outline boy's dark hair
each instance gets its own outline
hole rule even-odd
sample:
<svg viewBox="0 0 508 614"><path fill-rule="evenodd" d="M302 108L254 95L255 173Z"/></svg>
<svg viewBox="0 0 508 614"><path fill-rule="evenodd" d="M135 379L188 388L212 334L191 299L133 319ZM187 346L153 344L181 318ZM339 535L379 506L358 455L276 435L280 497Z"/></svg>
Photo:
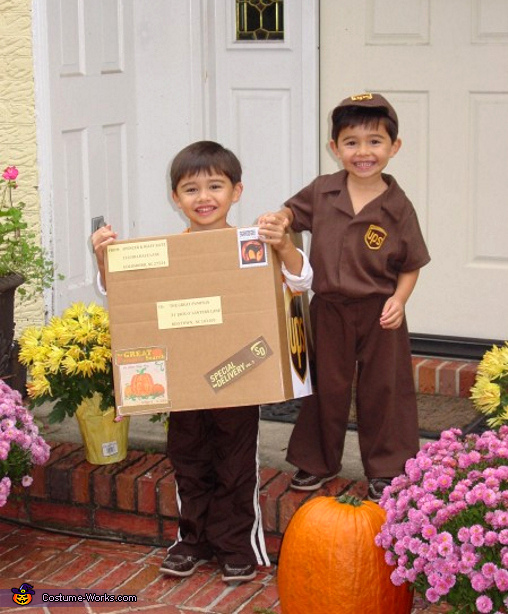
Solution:
<svg viewBox="0 0 508 614"><path fill-rule="evenodd" d="M173 192L177 189L178 184L183 177L196 175L200 173L214 173L226 175L234 185L241 181L242 170L241 165L237 157L232 152L221 145L213 141L199 141L189 145L180 151L175 157L172 163L170 171L171 185Z"/></svg>
<svg viewBox="0 0 508 614"><path fill-rule="evenodd" d="M376 129L381 120L390 137L393 143L397 138L398 134L398 118L395 110L385 97L376 93L362 93L345 99L332 111L332 138L335 144L342 129L349 127L364 126Z"/></svg>
<svg viewBox="0 0 508 614"><path fill-rule="evenodd" d="M338 136L343 129L352 127L361 126L377 128L380 122L383 124L391 139L392 143L397 139L398 133L398 126L388 115L382 108L368 108L357 106L349 106L342 108L337 106L332 115L332 131L331 136L334 142L337 143Z"/></svg>

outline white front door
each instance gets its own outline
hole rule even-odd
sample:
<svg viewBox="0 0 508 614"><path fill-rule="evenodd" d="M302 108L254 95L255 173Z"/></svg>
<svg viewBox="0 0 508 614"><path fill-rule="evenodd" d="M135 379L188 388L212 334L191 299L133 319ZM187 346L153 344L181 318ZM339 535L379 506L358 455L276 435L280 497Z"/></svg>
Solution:
<svg viewBox="0 0 508 614"><path fill-rule="evenodd" d="M47 36L48 101L44 101L49 107L48 117L50 128L43 126L42 134L51 141L47 158L41 161L42 170L48 174L48 190L52 207L53 251L58 270L66 278L56 284L54 295L54 310L58 314L72 302L79 300L87 301L98 298L94 286L95 271L90 242L92 217L102 216L124 235L128 235L135 189L133 162L136 156L135 131L136 106L135 102L132 0L46 0L38 8L38 26L45 23Z"/></svg>
<svg viewBox="0 0 508 614"><path fill-rule="evenodd" d="M210 78L214 95L210 102L212 106L210 137L215 138L234 151L242 162L244 190L241 202L232 209L232 223L243 226L252 224L262 212L279 209L283 202L317 174L318 164L318 0L284 0L283 40L237 40L237 15L234 1L215 0L213 19L209 20L209 38L212 48ZM262 11L263 3L255 3Z"/></svg>
<svg viewBox="0 0 508 614"><path fill-rule="evenodd" d="M505 238L508 225L508 171L508 3L503 0L339 0L321 0L321 151L329 139L329 112L345 96L367 91L382 92L393 103L399 115L402 149L386 169L397 179L416 207L433 261L422 270L417 287L408 306L410 328L413 332L490 339L505 339L508 335L506 308L508 301L508 243ZM336 168L331 156L324 155L322 172L333 172Z"/></svg>

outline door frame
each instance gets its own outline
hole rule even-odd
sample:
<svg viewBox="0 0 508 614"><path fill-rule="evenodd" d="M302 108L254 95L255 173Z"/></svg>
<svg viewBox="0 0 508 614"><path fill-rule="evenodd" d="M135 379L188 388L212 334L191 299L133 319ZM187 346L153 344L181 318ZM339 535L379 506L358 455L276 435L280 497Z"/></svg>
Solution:
<svg viewBox="0 0 508 614"><path fill-rule="evenodd" d="M48 30L47 17L47 0L32 1L32 30L35 104L36 114L36 124L38 187L40 211L41 237L41 244L51 257L54 257L53 240L52 170L50 94L49 62L47 36ZM54 315L54 287L44 289L43 296L44 306L46 315Z"/></svg>

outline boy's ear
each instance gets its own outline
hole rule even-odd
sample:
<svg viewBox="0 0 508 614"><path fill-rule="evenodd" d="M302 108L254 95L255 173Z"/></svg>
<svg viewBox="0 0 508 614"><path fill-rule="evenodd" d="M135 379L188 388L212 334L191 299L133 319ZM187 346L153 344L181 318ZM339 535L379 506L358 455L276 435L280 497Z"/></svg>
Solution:
<svg viewBox="0 0 508 614"><path fill-rule="evenodd" d="M329 143L330 148L335 156L336 157L340 159L339 153L336 141L335 142L332 138Z"/></svg>
<svg viewBox="0 0 508 614"><path fill-rule="evenodd" d="M393 143L390 157L394 157L398 152L400 149L402 145L402 142L400 138L397 138Z"/></svg>
<svg viewBox="0 0 508 614"><path fill-rule="evenodd" d="M180 201L178 197L177 193L174 189L171 194L172 194L172 199L174 202L178 207L179 208L181 208Z"/></svg>
<svg viewBox="0 0 508 614"><path fill-rule="evenodd" d="M233 186L233 195L232 202L235 203L239 200L243 191L243 185L240 181Z"/></svg>

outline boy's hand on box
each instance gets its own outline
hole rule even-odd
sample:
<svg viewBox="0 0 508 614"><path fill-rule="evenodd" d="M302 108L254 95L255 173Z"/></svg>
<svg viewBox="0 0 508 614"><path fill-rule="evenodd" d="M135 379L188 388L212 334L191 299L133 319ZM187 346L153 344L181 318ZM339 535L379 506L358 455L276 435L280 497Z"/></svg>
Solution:
<svg viewBox="0 0 508 614"><path fill-rule="evenodd" d="M404 303L394 296L392 296L386 301L380 319L380 324L383 329L392 330L398 329L402 323L404 318Z"/></svg>
<svg viewBox="0 0 508 614"><path fill-rule="evenodd" d="M286 216L280 212L268 212L260 217L258 220L259 230L259 238L266 243L271 244L277 251L285 248L290 240L287 230L289 222Z"/></svg>
<svg viewBox="0 0 508 614"><path fill-rule="evenodd" d="M91 239L94 252L99 266L103 265L104 261L104 255L106 247L114 241L117 237L117 233L113 231L110 224L108 224L100 228L93 233Z"/></svg>

